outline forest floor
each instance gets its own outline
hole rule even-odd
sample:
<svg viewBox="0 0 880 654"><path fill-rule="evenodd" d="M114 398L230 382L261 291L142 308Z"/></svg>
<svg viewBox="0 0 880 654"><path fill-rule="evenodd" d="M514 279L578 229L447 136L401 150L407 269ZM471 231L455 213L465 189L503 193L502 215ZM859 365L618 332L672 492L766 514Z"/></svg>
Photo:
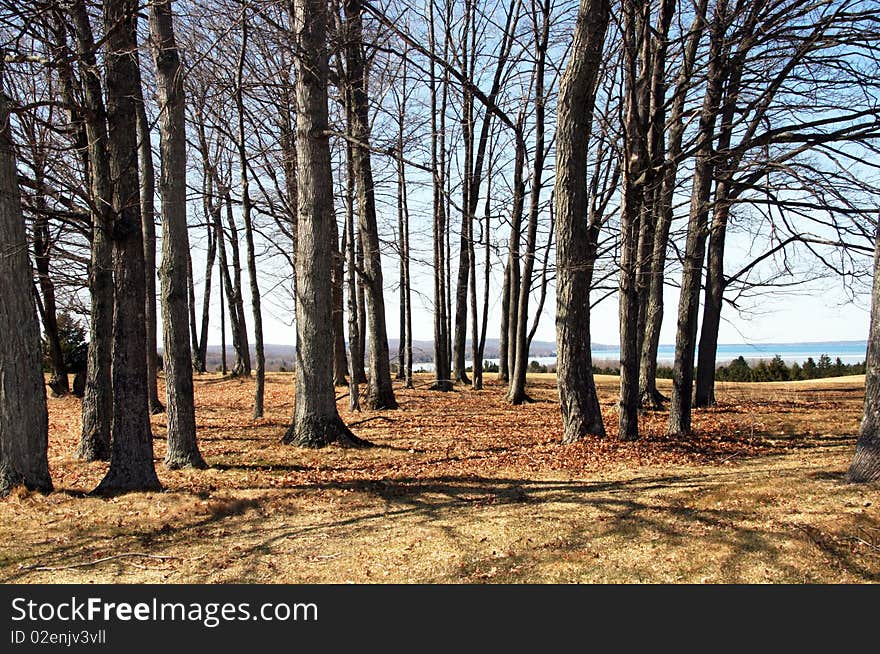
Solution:
<svg viewBox="0 0 880 654"><path fill-rule="evenodd" d="M79 436L80 402L75 398L50 399L49 459L56 492L46 495L21 491L0 502L0 583L206 583L210 582L285 583L841 583L880 582L880 498L877 485L848 485L842 480L852 455L862 409L864 377L790 383L720 384L717 407L694 412L695 436L686 440L665 438L666 412L650 412L643 418L643 439L631 444L616 441L616 377L597 377L608 438L561 446L561 424L554 377L546 375L529 376L534 403L512 408L492 374L484 391L461 388L446 394L428 391L429 377L417 376L417 389L396 388L400 411L348 413L346 396L339 399L340 414L359 436L372 440L376 448L304 450L279 443L292 415L292 375L271 372L266 385L266 418L251 420L253 382L203 375L195 378L200 445L210 469L171 471L164 469L165 415L153 416L157 470L165 491L103 498L85 495L102 479L107 463L81 463L72 456Z"/></svg>

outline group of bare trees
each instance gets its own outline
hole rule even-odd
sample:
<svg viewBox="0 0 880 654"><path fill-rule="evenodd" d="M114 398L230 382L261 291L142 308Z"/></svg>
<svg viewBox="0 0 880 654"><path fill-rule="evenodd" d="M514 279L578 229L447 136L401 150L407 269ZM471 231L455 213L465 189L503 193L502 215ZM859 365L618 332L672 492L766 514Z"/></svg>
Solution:
<svg viewBox="0 0 880 654"><path fill-rule="evenodd" d="M89 336L80 458L111 460L99 491L157 488L149 413L168 411L168 467L204 467L196 436L193 372L206 372L209 322L219 312L223 373L256 377L253 416L262 418L265 375L263 315L268 304L281 305L296 325L295 411L284 441L310 447L368 444L349 430L337 413L334 386L348 384L351 409L396 410L392 371L413 385L413 306L426 305L433 313L434 389L482 388L486 333L496 328L500 344L499 377L512 404L527 402L528 354L549 292L556 295L557 374L565 443L606 433L593 379L590 326L595 304L617 297L620 339L619 439L639 439L641 412L669 405L669 434L689 434L692 409L714 403L715 359L723 310L823 275L837 275L854 294L871 278L865 262L877 243L878 64L874 6L865 0L579 0L434 0L249 2L245 0L151 1L145 14L133 0L36 0L23 5L2 1L3 319L25 326L3 340L0 484L47 489L45 391L40 377L40 320L53 393L69 392L58 324L61 310L87 319ZM865 416L851 479L878 477L878 287L875 274ZM666 313L677 322L672 398L657 392L656 369L661 327ZM391 286L399 299L400 350L389 352L386 318ZM157 395L157 272L166 406ZM678 288L678 312L664 311L664 289ZM234 359L227 368L227 322Z"/></svg>

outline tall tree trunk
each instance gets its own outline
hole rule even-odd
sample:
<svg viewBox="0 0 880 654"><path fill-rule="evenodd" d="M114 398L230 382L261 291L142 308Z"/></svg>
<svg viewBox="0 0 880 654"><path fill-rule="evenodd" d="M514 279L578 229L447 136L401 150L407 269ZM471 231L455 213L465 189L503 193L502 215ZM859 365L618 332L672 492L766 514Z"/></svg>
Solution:
<svg viewBox="0 0 880 654"><path fill-rule="evenodd" d="M694 403L695 407L708 407L715 403L714 389L716 358L724 291L726 282L723 271L723 256L729 207L726 202L722 206L716 202L709 239L707 266L703 311L698 352ZM722 192L720 179L716 187Z"/></svg>
<svg viewBox="0 0 880 654"><path fill-rule="evenodd" d="M106 0L104 6L104 22L107 47L106 64L108 147L111 178L114 182L113 207L115 218L112 237L113 249L114 296L112 366L113 403L112 442L110 468L96 489L99 494L135 490L157 490L161 487L154 468L146 366L145 277L143 236L140 212L136 128L136 107L140 81L138 63L131 53L137 50L137 3L133 0Z"/></svg>
<svg viewBox="0 0 880 654"><path fill-rule="evenodd" d="M485 242L484 256L482 320L478 346L474 359L474 370L480 369L479 380L482 385L482 373L488 324L490 282L491 274L491 238L492 179L493 171L493 156L494 140L490 145L488 159L486 193L484 212L484 226L483 226Z"/></svg>
<svg viewBox="0 0 880 654"><path fill-rule="evenodd" d="M365 321L361 314L364 308L363 289L358 271L362 269L362 261L359 232L355 227L356 182L354 173L353 146L350 141L346 141L346 204L345 202L347 233L348 279L349 291L348 305L349 317L348 321L350 372L351 378L348 386L355 391L350 403L352 410L359 410L358 385L366 382L366 374L364 368L364 359L365 351L364 334L361 328Z"/></svg>
<svg viewBox="0 0 880 654"><path fill-rule="evenodd" d="M504 267L502 284L501 305L501 315L499 331L499 364L498 381L501 383L508 383L510 379L509 358L509 351L510 347L509 340L509 308L511 289L511 266L509 262Z"/></svg>
<svg viewBox="0 0 880 654"><path fill-rule="evenodd" d="M235 97L237 108L238 125L237 146L239 158L240 177L242 197L242 218L244 225L248 274L250 287L251 305L254 327L256 368L255 372L254 419L262 418L264 413L265 367L261 302L256 265L252 220L252 202L249 192L248 158L247 154L244 115L243 85L244 61L248 35L246 17L243 16L241 23L242 33L242 43L238 59ZM245 342L246 347L249 355L249 343ZM244 313L242 309L241 316L244 324Z"/></svg>
<svg viewBox="0 0 880 654"><path fill-rule="evenodd" d="M27 240L19 193L17 172L8 113L3 87L4 50L0 49L0 281L0 359L0 497L19 485L45 492L52 491L48 462L48 420L45 385L42 372L39 326L34 303L32 271L27 253Z"/></svg>
<svg viewBox="0 0 880 654"><path fill-rule="evenodd" d="M531 284L537 241L537 228L540 209L540 199L542 188L542 179L546 153L545 146L545 106L546 102L544 81L546 57L549 35L551 9L549 0L544 0L540 5L542 20L539 25L537 15L533 15L534 46L536 55L535 84L535 149L531 179L530 204L526 230L526 239L522 275L516 306L515 352L513 372L507 398L511 404L518 405L529 399L526 393L526 374L528 366L528 320L529 300L532 288ZM532 9L537 13L537 8Z"/></svg>
<svg viewBox="0 0 880 654"><path fill-rule="evenodd" d="M354 213L355 189L355 184L351 154L351 144L347 142L346 172L346 187L345 220L346 246L345 251L348 274L346 279L347 289L348 330L349 338L349 410L353 412L360 411L359 386L365 376L363 369L363 347L359 327L357 290L356 247L355 243L356 237Z"/></svg>
<svg viewBox="0 0 880 654"><path fill-rule="evenodd" d="M202 298L202 307L198 343L198 347L195 352L194 369L201 374L207 371L207 346L211 299L213 270L216 257L216 241L213 236L213 228L208 217L207 227L208 248L205 267L204 287Z"/></svg>
<svg viewBox="0 0 880 654"><path fill-rule="evenodd" d="M448 335L446 278L446 217L444 196L445 176L445 92L441 92L438 100L438 80L435 67L436 43L436 29L434 7L433 1L429 6L429 27L428 31L430 54L429 83L431 107L431 159L433 190L433 215L432 226L433 248L434 350L434 373L435 381L433 388L440 391L448 391L452 388L449 352L447 347Z"/></svg>
<svg viewBox="0 0 880 654"><path fill-rule="evenodd" d="M167 451L164 464L171 469L187 467L206 468L197 444L191 351L187 344L188 326L188 294L189 246L186 201L186 134L183 72L175 40L171 0L161 0L150 5L149 18L153 54L157 70L161 159L160 189L162 201L162 256L160 272L167 413Z"/></svg>
<svg viewBox="0 0 880 654"><path fill-rule="evenodd" d="M240 255L238 232L233 211L231 193L230 188L224 188L223 193L226 209L226 217L229 230L229 243L232 253L232 272L226 274L231 286L227 287L229 303L229 312L236 358L232 371L233 376L249 377L251 373L251 366L249 342L243 302Z"/></svg>
<svg viewBox="0 0 880 654"><path fill-rule="evenodd" d="M82 426L80 442L76 454L78 458L88 461L110 459L111 427L113 413L112 372L112 338L114 303L112 250L111 237L113 226L113 193L107 147L107 124L103 92L97 66L95 43L84 0L74 0L67 8L74 27L85 108L83 113L87 137L90 186L91 219L92 223L89 275L89 287L91 303L89 340L86 382L82 408Z"/></svg>
<svg viewBox="0 0 880 654"><path fill-rule="evenodd" d="M198 353L200 348L199 343L199 331L196 314L195 285L191 253L188 250L186 259L187 265L187 270L186 274L187 282L187 302L191 355L191 359L194 372L199 371L199 366L197 362Z"/></svg>
<svg viewBox="0 0 880 654"><path fill-rule="evenodd" d="M751 39L747 38L731 61L729 77L725 86L717 146L718 162L715 168L715 199L709 236L703 316L700 333L694 403L696 407L706 407L715 404L714 390L717 347L724 291L727 283L724 273L724 250L733 189L732 178L740 163L743 151L731 153L731 145L739 97L743 64ZM758 12L755 7L746 23L745 28L746 34L753 35Z"/></svg>
<svg viewBox="0 0 880 654"><path fill-rule="evenodd" d="M404 57L402 65L402 88L398 109L398 142L397 179L398 213L400 248L400 277L401 321L399 351L399 378L403 377L406 388L413 388L412 369L413 365L412 352L412 299L410 271L410 219L407 194L406 170L403 155L405 145L404 134L407 103L407 61Z"/></svg>
<svg viewBox="0 0 880 654"><path fill-rule="evenodd" d="M155 183L155 172L152 154L151 132L146 112L142 89L139 85L136 101L138 152L141 175L140 197L143 238L145 277L146 357L150 414L159 414L165 410L159 398L157 381L158 371L156 288L156 278Z"/></svg>
<svg viewBox="0 0 880 654"><path fill-rule="evenodd" d="M217 254L218 240L215 233L215 226L219 221L220 206L214 195L214 177L209 160L210 155L204 130L204 122L201 116L201 110L196 108L199 150L202 161L202 204L208 243L208 248L206 257L200 328L197 348L194 352L194 369L199 372L207 372L207 347L213 270ZM223 312L222 295L222 279L220 286L221 292L220 304L221 316Z"/></svg>
<svg viewBox="0 0 880 654"><path fill-rule="evenodd" d="M393 409L397 407L392 386L384 301L384 289L376 210L374 185L369 147L370 135L369 110L367 92L367 73L363 58L361 0L345 0L344 7L346 22L346 66L350 88L349 99L354 108L350 115L354 120L353 135L356 141L353 151L355 172L357 179L360 229L364 254L363 276L366 287L366 303L370 348L369 366L370 370L367 404L371 409Z"/></svg>
<svg viewBox="0 0 880 654"><path fill-rule="evenodd" d="M864 410L854 456L845 478L850 482L866 482L880 480L880 221L875 231L875 252L873 270L873 282L871 298L871 312L866 363Z"/></svg>
<svg viewBox="0 0 880 654"><path fill-rule="evenodd" d="M584 155L589 143L595 99L596 82L601 64L606 30L610 17L610 4L608 0L580 0L571 53L559 90L555 192L557 231L557 376L564 433L562 442L574 442L590 434L602 437L605 432L592 373L589 292L595 258L600 217L594 216L591 224L587 224L587 160Z"/></svg>
<svg viewBox="0 0 880 654"><path fill-rule="evenodd" d="M297 309L297 354L294 420L283 441L305 447L321 447L333 442L351 446L367 444L349 431L338 415L331 367L327 365L333 355L333 333L328 327L332 317L331 284L333 200L328 125L327 94L328 60L326 40L327 4L322 0L292 0L293 27L297 48L295 60L298 172L298 223L296 269Z"/></svg>
<svg viewBox="0 0 880 654"><path fill-rule="evenodd" d="M643 211L645 203L645 178L647 174L647 113L649 109L649 85L650 65L646 59L649 51L650 4L627 0L624 5L623 58L625 63L624 140L622 158L623 187L621 197L619 289L620 369L620 389L618 407L619 428L618 437L622 440L634 440L638 438L639 387L638 382L640 333L639 322L640 289L639 284L639 242L647 244L649 235L642 230L641 220L649 217Z"/></svg>
<svg viewBox="0 0 880 654"><path fill-rule="evenodd" d="M227 376L228 372L226 349L226 330L225 321L226 310L224 302L224 286L222 282L219 286L220 295L219 302L220 307L221 337L221 372L223 376Z"/></svg>
<svg viewBox="0 0 880 654"><path fill-rule="evenodd" d="M512 206L508 264L508 283L507 304L505 308L507 314L507 367L510 375L514 375L517 348L518 310L521 283L520 252L525 190L525 184L523 171L526 156L525 145L522 139L517 139L515 152ZM517 125L518 130L521 134L525 118L525 105L518 118Z"/></svg>
<svg viewBox="0 0 880 654"><path fill-rule="evenodd" d="M348 365L346 353L344 323L343 299L344 287L344 265L343 256L340 250L338 235L338 226L334 218L331 228L333 243L331 280L332 288L332 320L334 339L333 373L335 386L348 386L346 376Z"/></svg>
<svg viewBox="0 0 880 654"><path fill-rule="evenodd" d="M685 128L684 113L687 90L691 82L697 49L705 28L705 19L708 0L699 0L696 9L696 16L690 27L684 49L682 64L678 75L669 120L668 141L664 166L654 210L657 222L654 231L649 284L644 315L645 324L639 372L640 402L642 407L661 408L665 398L656 388L657 357L664 310L663 296L667 248L673 215L673 199L677 183L677 174ZM666 104L660 102L662 90L655 93L655 116Z"/></svg>
<svg viewBox="0 0 880 654"><path fill-rule="evenodd" d="M33 223L33 238L34 260L39 290L42 296L39 306L47 346L50 371L49 387L55 396L63 396L70 392L67 366L63 354L58 327L55 288L50 271L51 248L48 216L38 211L45 206L45 197L42 190L42 171L37 176L37 196L35 200L38 210Z"/></svg>
<svg viewBox="0 0 880 654"><path fill-rule="evenodd" d="M462 102L460 122L464 152L463 157L463 167L460 240L456 285L452 372L452 381L464 384L470 383L465 370L468 308L468 294L470 277L472 246L473 216L469 195L471 190L474 146L473 95L468 85L463 85L461 90ZM461 51L457 57L460 62L462 79L472 82L473 78L470 60L473 55L470 43L470 26L473 19L473 0L464 0L460 43ZM447 30L451 26L447 22Z"/></svg>
<svg viewBox="0 0 880 654"><path fill-rule="evenodd" d="M727 0L720 0L716 6L711 32L709 62L705 94L698 127L698 146L694 172L678 313L673 383L668 430L669 435L685 435L690 433L695 350L699 301L709 209L715 162L713 147L715 124L719 110L726 66L723 55L724 28Z"/></svg>

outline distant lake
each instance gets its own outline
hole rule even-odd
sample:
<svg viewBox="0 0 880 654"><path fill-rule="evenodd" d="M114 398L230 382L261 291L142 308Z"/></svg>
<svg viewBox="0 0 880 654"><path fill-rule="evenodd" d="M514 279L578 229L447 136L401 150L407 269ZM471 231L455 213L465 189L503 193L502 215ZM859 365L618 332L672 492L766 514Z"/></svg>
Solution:
<svg viewBox="0 0 880 654"><path fill-rule="evenodd" d="M816 362L822 354L827 354L833 362L839 357L844 364L860 363L866 360L867 341L839 341L835 342L746 344L719 344L717 354L717 365L723 365L740 356L751 361L764 360L768 361L778 354L788 364L796 362L801 364L811 356ZM618 348L599 346L593 350L593 360L595 365L606 366L619 362L620 353ZM674 360L675 347L672 343L658 347L658 362L662 364L672 364ZM556 356L529 357L543 365L556 363ZM420 363L413 366L414 371L433 371L433 363ZM487 357L486 361L497 364L499 359ZM467 360L466 365L471 366L473 361Z"/></svg>

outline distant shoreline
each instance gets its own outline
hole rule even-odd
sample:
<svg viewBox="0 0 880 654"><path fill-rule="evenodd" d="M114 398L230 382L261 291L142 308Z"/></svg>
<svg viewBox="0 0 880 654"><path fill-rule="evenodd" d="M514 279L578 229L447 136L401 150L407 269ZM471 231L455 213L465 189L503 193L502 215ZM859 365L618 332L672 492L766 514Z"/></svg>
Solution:
<svg viewBox="0 0 880 654"><path fill-rule="evenodd" d="M768 361L778 354L787 364L796 363L801 364L810 357L817 361L822 354L828 355L832 361L839 357L843 363L861 363L866 359L867 340L743 344L719 344L717 354L717 365L725 365L741 356L749 362ZM292 370L295 360L295 349L293 345L283 344L266 344L265 349L267 371ZM433 343L429 341L413 341L414 370L431 370L433 361ZM592 347L594 364L603 368L619 362L619 347L605 344L596 344ZM555 343L534 341L528 358L544 365L555 363L556 359ZM209 370L217 369L221 364L221 347L216 345L209 345L207 349L207 366ZM658 364L671 364L674 359L674 344L661 344L658 349ZM498 339L487 339L485 350L484 361L497 363L499 351ZM398 339L389 339L389 350L393 362L397 361ZM234 354L233 348L227 344L227 365L232 366ZM470 354L469 343L466 352Z"/></svg>

